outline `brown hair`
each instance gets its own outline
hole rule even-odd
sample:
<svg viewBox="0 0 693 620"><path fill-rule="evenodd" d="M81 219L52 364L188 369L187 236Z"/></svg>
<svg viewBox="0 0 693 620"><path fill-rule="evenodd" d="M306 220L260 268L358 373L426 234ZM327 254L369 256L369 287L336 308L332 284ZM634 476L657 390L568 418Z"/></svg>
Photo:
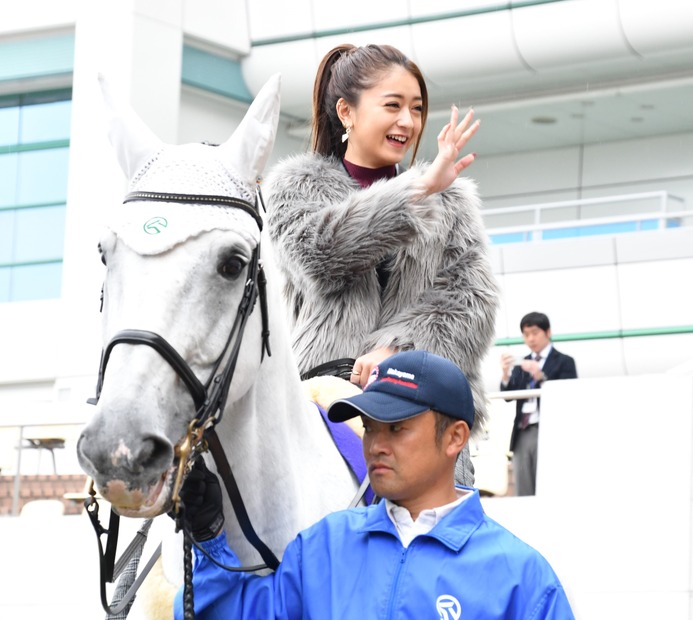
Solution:
<svg viewBox="0 0 693 620"><path fill-rule="evenodd" d="M394 66L402 66L416 78L420 86L422 98L422 126L412 152L412 161L415 159L424 129L428 111L428 94L424 78L418 66L401 52L392 46L371 44L359 47L349 44L344 44L336 47L326 54L319 66L314 84L312 106L312 126L311 145L313 151L326 157L333 156L343 158L347 145L340 140L344 130L337 114L336 103L341 98L352 105L357 105L362 92L376 85L380 77Z"/></svg>

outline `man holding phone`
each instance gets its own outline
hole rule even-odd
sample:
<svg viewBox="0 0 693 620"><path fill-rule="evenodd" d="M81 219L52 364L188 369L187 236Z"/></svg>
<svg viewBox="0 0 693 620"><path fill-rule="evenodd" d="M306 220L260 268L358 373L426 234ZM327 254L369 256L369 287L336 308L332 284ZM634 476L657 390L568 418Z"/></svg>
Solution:
<svg viewBox="0 0 693 620"><path fill-rule="evenodd" d="M551 341L551 328L547 315L539 312L530 312L521 319L520 327L525 343L532 352L520 360L506 353L501 356L502 379L500 387L501 391L519 390L540 388L545 381L578 378L574 359L556 350ZM538 457L538 440L540 413L540 398L535 398L516 400L516 413L510 443L510 449L513 454L513 467L516 495L535 495L536 477Z"/></svg>

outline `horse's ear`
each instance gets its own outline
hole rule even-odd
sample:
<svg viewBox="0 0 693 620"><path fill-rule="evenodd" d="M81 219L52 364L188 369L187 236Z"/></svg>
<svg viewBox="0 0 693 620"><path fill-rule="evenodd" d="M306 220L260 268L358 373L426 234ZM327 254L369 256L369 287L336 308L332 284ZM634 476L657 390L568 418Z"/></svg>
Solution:
<svg viewBox="0 0 693 620"><path fill-rule="evenodd" d="M164 146L163 142L155 135L127 102L115 96L110 83L102 73L98 77L103 97L109 113L109 138L116 152L117 158L123 171L128 179L132 179L139 168Z"/></svg>
<svg viewBox="0 0 693 620"><path fill-rule="evenodd" d="M219 147L224 151L226 159L251 187L254 193L255 183L262 172L274 146L278 124L280 104L280 74L275 74L269 79L258 93L239 126L228 140Z"/></svg>

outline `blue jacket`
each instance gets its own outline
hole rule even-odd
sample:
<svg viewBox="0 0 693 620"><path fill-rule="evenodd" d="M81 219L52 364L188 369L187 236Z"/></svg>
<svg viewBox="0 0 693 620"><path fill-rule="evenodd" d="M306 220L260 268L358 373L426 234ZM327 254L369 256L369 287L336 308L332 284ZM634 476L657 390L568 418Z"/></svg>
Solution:
<svg viewBox="0 0 693 620"><path fill-rule="evenodd" d="M333 513L299 534L286 548L280 567L273 575L261 576L223 571L196 550L193 582L196 620L272 619L355 620L413 619L434 618L444 620L539 620L543 619L570 620L574 617L562 586L549 564L538 552L484 514L477 490L472 495L439 522L428 535L419 535L405 550L385 509L385 503ZM222 535L203 544L212 557L224 563L239 565ZM182 591L178 592L175 603L175 619L183 620Z"/></svg>

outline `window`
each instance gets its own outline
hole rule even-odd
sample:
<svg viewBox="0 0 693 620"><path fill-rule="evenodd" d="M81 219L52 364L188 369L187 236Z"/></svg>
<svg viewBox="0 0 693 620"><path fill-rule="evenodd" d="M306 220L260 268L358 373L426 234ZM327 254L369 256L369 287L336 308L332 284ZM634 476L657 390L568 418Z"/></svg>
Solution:
<svg viewBox="0 0 693 620"><path fill-rule="evenodd" d="M0 97L0 302L46 299L59 297L61 288L69 146L71 105L71 90Z"/></svg>

